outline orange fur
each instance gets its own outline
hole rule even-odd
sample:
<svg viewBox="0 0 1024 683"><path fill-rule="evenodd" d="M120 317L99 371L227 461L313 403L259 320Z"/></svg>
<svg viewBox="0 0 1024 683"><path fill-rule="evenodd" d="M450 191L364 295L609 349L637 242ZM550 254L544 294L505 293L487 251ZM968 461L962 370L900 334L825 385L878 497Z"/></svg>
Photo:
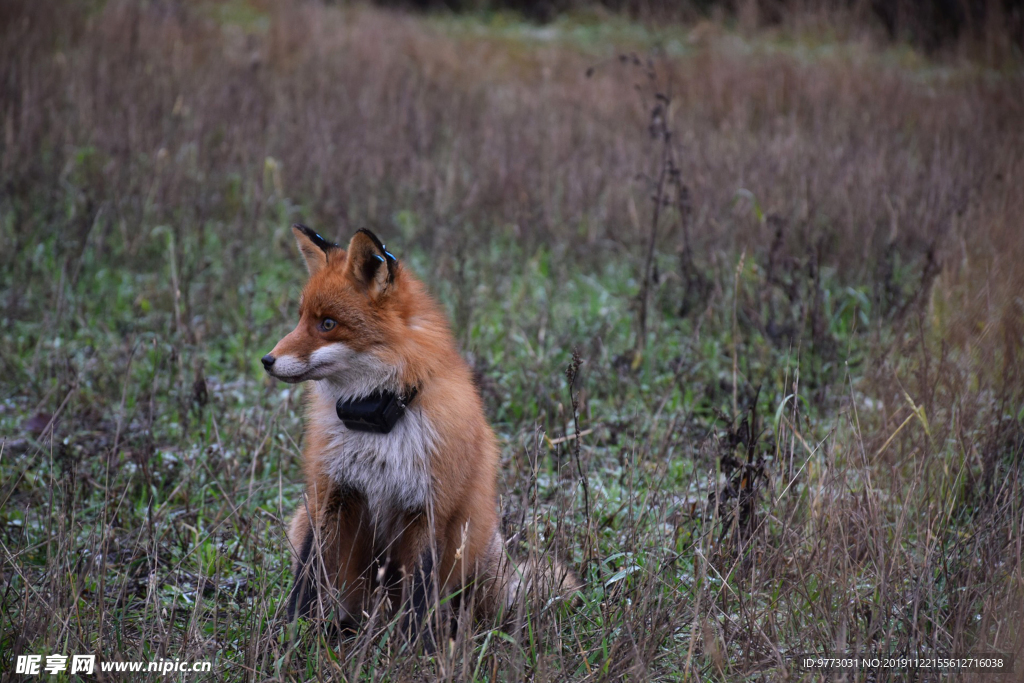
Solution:
<svg viewBox="0 0 1024 683"><path fill-rule="evenodd" d="M577 579L555 562L549 570L509 562L499 532L496 485L499 450L468 367L460 356L444 315L419 281L382 249L375 237L361 230L346 249L318 242L308 229L293 228L295 237L311 275L301 297L299 323L264 359L270 373L290 382L314 380L307 402L304 453L306 498L292 519L289 535L295 558L296 580L291 607L300 613L318 606L338 605L343 621L357 623L377 585L393 596L408 600L408 581L400 589L383 577L410 577L419 568L433 569L432 579L444 594L475 582L474 600L480 612L492 614L511 604L521 587L543 582L548 590L574 590ZM419 392L401 423L388 435L349 432L331 412L338 397L358 398L378 388L403 393L414 386ZM325 584L335 591L319 590Z"/></svg>

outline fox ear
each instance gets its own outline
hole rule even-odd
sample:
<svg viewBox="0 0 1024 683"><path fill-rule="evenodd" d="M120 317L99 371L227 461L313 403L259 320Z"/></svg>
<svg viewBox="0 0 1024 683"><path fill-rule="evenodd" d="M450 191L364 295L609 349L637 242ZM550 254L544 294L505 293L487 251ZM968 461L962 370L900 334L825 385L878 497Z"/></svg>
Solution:
<svg viewBox="0 0 1024 683"><path fill-rule="evenodd" d="M398 268L397 261L375 234L368 230L360 229L352 239L347 250L348 258L347 271L350 277L365 288L372 299L378 298L393 287L395 274Z"/></svg>
<svg viewBox="0 0 1024 683"><path fill-rule="evenodd" d="M295 236L298 249L304 258L310 277L326 267L329 254L336 250L340 250L340 246L326 240L310 228L301 224L293 224L292 231Z"/></svg>

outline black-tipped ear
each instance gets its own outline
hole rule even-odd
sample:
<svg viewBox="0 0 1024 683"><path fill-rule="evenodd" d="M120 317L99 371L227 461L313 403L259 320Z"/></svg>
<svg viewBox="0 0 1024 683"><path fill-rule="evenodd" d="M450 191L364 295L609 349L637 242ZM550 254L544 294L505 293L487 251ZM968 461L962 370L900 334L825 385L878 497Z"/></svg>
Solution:
<svg viewBox="0 0 1024 683"><path fill-rule="evenodd" d="M306 263L310 276L326 267L329 254L336 250L341 250L340 246L326 240L310 228L301 224L295 224L291 227L299 249Z"/></svg>
<svg viewBox="0 0 1024 683"><path fill-rule="evenodd" d="M353 279L366 288L371 298L377 298L390 289L393 285L398 266L397 261L375 234L365 229L360 229L352 239L347 250L348 258L347 271Z"/></svg>

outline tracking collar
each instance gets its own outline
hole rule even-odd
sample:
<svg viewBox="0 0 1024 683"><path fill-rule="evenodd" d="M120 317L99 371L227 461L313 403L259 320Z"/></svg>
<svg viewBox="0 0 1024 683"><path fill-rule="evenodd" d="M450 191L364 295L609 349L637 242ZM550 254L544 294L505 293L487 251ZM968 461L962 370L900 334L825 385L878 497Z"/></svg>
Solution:
<svg viewBox="0 0 1024 683"><path fill-rule="evenodd" d="M336 405L337 415L349 430L385 434L389 433L415 398L418 392L417 387L412 387L401 395L388 391L378 391L366 397L354 400L339 399Z"/></svg>

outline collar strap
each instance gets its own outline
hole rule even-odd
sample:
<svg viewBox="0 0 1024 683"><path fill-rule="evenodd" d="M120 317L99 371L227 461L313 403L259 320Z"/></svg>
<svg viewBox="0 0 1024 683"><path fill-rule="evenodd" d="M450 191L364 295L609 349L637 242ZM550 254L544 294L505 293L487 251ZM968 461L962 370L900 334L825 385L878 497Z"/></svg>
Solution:
<svg viewBox="0 0 1024 683"><path fill-rule="evenodd" d="M400 395L390 391L378 391L366 397L354 400L337 400L336 409L339 418L350 430L385 434L389 433L405 413L408 406L415 399L419 388L412 387Z"/></svg>

